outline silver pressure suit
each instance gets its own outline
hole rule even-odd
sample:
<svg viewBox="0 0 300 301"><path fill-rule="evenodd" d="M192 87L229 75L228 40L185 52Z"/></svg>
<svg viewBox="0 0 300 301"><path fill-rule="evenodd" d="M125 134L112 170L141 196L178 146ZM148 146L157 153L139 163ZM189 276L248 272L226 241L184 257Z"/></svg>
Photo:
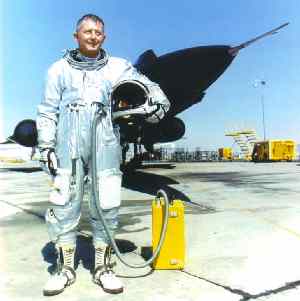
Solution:
<svg viewBox="0 0 300 301"><path fill-rule="evenodd" d="M50 194L50 201L51 205L46 212L46 221L49 235L51 240L59 245L68 244L75 244L76 238L76 230L81 214L81 206L84 190L84 182L89 186L89 217L91 222L94 244L107 242L107 238L102 225L98 218L95 201L91 192L91 125L95 114L101 114L102 118L97 127L97 160L98 186L100 205L104 212L106 220L111 231L117 228L118 211L121 201L121 180L122 174L119 168L121 155L119 129L112 123L110 96L113 87L123 80L137 80L145 84L151 93L153 104L159 108L154 117L149 116L149 122L158 122L169 108L169 103L165 95L157 85L141 74L126 60L109 56L101 49L102 60L95 68L91 65L78 63L68 54L51 66L48 71L43 101L38 107L37 125L38 133L38 145L40 149L54 148L58 161L57 175L53 179L53 183Z"/></svg>

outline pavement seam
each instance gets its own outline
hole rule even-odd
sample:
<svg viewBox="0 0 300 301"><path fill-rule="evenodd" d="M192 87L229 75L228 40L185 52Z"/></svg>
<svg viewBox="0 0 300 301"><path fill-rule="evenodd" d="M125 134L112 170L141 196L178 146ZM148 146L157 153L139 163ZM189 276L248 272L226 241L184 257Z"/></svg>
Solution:
<svg viewBox="0 0 300 301"><path fill-rule="evenodd" d="M274 294L274 295L288 290L297 288L300 284L300 280L285 283L285 285L275 289L267 290L263 292L256 294L251 294L239 289L235 289L225 285L220 284L208 279L199 276L191 273L185 270L180 271L187 275L194 277L212 284L222 288L234 294L236 294L242 296L242 299L238 300L240 301L247 301L260 298L261 297L265 297Z"/></svg>
<svg viewBox="0 0 300 301"><path fill-rule="evenodd" d="M292 235L300 239L300 234L297 232L289 228L279 224L268 218L262 217L254 216L255 218L271 225L277 228L287 232ZM252 210L246 209L248 210L241 210L241 212L251 213L249 214L253 215L253 212L250 211Z"/></svg>
<svg viewBox="0 0 300 301"><path fill-rule="evenodd" d="M45 216L29 209L27 209L19 205L13 204L7 201L1 200L0 201L0 202L4 203L12 207L14 207L22 211L23 212L36 217L37 218L42 222L45 222ZM82 230L77 230L76 232L86 237L90 237L90 235L84 231Z"/></svg>
<svg viewBox="0 0 300 301"><path fill-rule="evenodd" d="M40 219L41 220L45 220L44 216L43 215L33 211L29 209L27 209L19 205L13 204L7 201L1 200L0 201L0 202L4 203L12 207L14 207L26 213L34 216Z"/></svg>
<svg viewBox="0 0 300 301"><path fill-rule="evenodd" d="M241 301L247 301L251 299L259 299L257 298L268 296L274 294L274 295L288 290L298 288L296 287L300 286L300 280L296 280L298 281L288 282L284 285L276 289L267 290L263 292L258 294L252 295L251 296L249 299L245 298L240 300Z"/></svg>
<svg viewBox="0 0 300 301"><path fill-rule="evenodd" d="M207 282L211 284L215 285L219 287L221 287L226 290L229 291L234 294L237 294L243 297L241 300L242 301L251 300L249 299L253 296L252 295L239 289L234 289L228 286L227 286L220 284L208 279L202 277L191 273L185 270L181 270L181 272L185 274L199 279Z"/></svg>

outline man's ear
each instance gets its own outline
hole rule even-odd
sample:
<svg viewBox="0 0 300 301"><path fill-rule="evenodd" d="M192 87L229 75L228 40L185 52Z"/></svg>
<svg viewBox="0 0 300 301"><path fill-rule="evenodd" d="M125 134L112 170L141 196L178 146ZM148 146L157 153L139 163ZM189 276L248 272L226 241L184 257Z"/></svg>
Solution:
<svg viewBox="0 0 300 301"><path fill-rule="evenodd" d="M77 42L78 42L78 33L76 32L74 32L73 35L74 40Z"/></svg>

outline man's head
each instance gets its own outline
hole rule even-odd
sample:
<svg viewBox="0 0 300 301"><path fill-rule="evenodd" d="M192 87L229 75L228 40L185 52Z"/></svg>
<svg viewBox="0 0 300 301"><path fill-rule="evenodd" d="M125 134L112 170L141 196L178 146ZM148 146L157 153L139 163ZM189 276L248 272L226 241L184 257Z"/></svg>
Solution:
<svg viewBox="0 0 300 301"><path fill-rule="evenodd" d="M104 23L102 19L95 15L87 14L79 19L76 25L76 30L74 34L74 37L78 44L79 49L81 53L85 56L90 57L97 57L100 49L105 39L104 27Z"/></svg>

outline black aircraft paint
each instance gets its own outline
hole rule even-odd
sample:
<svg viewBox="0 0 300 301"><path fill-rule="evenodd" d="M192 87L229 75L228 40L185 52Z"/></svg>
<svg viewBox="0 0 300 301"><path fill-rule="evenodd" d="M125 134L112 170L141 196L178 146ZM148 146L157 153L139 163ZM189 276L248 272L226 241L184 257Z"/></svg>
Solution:
<svg viewBox="0 0 300 301"><path fill-rule="evenodd" d="M6 139L10 142L15 143L28 147L33 147L37 145L37 134L36 123L34 120L30 119L26 119L19 122L14 131L13 135Z"/></svg>
<svg viewBox="0 0 300 301"><path fill-rule="evenodd" d="M229 66L239 51L260 39L276 33L280 29L288 25L288 22L278 27L257 37L235 47L231 47L227 45L203 46L180 50L157 57L153 50L148 50L141 55L136 62L135 66L139 71L153 81L158 83L170 101L171 105L170 109L165 118L158 124L153 125L142 123L135 127L123 122L121 125L121 136L124 143L137 143L145 145L147 149L152 149L154 143L175 141L183 137L185 130L184 122L175 116L197 103L201 102L205 94L206 89L218 79ZM23 120L17 126L13 135L9 139L22 145L31 147L37 145L37 134L35 122L31 120Z"/></svg>
<svg viewBox="0 0 300 301"><path fill-rule="evenodd" d="M230 46L202 46L198 47L181 50L158 57L155 56L153 50L149 50L143 53L139 58L135 66L138 70L154 82L158 83L167 96L171 104L171 108L166 117L172 117L183 111L189 107L201 101L205 93L204 92L227 68L234 58L229 52Z"/></svg>

